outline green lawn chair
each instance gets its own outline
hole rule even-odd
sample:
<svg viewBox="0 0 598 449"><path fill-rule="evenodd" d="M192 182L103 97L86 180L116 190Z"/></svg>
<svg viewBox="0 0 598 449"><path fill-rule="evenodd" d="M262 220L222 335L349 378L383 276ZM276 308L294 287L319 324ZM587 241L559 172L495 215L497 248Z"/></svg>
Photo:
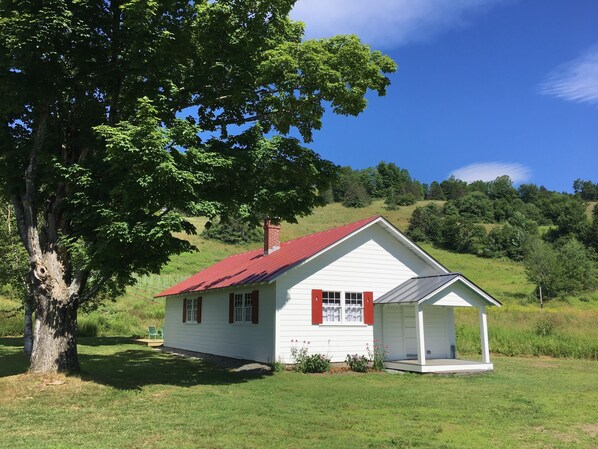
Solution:
<svg viewBox="0 0 598 449"><path fill-rule="evenodd" d="M158 336L160 339L164 339L165 326L161 326L163 327L159 330L158 331Z"/></svg>
<svg viewBox="0 0 598 449"><path fill-rule="evenodd" d="M151 339L157 339L158 337L158 332L156 327L154 326L149 326L148 329L148 338Z"/></svg>

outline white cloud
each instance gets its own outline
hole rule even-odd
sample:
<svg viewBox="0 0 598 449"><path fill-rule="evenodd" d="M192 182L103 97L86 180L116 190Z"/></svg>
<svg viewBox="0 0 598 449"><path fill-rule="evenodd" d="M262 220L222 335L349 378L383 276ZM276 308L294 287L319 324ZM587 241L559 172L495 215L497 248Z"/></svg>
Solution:
<svg viewBox="0 0 598 449"><path fill-rule="evenodd" d="M358 34L364 42L378 47L391 48L410 42L424 40L449 29L466 25L473 14L484 12L495 4L510 0L299 0L291 13L292 18L306 23L306 36L310 38L329 37L336 34Z"/></svg>
<svg viewBox="0 0 598 449"><path fill-rule="evenodd" d="M453 171L451 175L468 183L473 182L478 180L487 181L495 180L498 176L508 175L515 184L524 182L530 179L531 175L530 169L521 164L517 163L487 162L489 163L476 163L465 166Z"/></svg>
<svg viewBox="0 0 598 449"><path fill-rule="evenodd" d="M598 103L598 46L596 46L581 57L577 59L564 64L553 71L545 82L539 87L542 94L555 96L569 101L594 104Z"/></svg>

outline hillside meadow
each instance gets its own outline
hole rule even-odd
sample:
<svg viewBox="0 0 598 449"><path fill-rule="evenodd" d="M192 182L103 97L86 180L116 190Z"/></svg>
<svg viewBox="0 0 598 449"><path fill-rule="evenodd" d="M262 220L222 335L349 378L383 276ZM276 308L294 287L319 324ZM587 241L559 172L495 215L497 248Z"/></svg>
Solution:
<svg viewBox="0 0 598 449"><path fill-rule="evenodd" d="M480 258L469 254L456 254L428 245L422 245L428 252L451 270L462 273L504 303L502 308L490 308L489 313L490 345L493 352L508 355L538 355L598 359L598 291L549 302L542 311L532 297L533 287L527 280L522 264L505 259ZM206 267L232 254L259 247L260 243L232 245L204 239L200 235L206 220L201 218L191 218L198 229L198 235L180 236L189 239L199 251L174 256L158 275L140 277L136 285L127 289L126 294L90 313L80 313L79 324L81 336L119 336L144 335L149 325L161 326L164 316L163 300L153 298L153 295ZM392 211L387 210L380 200L365 208L351 209L336 203L315 210L312 215L298 219L298 224L283 223L281 237L283 241L320 231L378 214L382 215L401 230L406 230L413 210L431 201L424 201ZM467 353L479 351L478 317L474 310L457 310L458 352ZM22 326L20 312L0 319L0 335L18 335ZM16 308L16 303L0 298L0 311Z"/></svg>

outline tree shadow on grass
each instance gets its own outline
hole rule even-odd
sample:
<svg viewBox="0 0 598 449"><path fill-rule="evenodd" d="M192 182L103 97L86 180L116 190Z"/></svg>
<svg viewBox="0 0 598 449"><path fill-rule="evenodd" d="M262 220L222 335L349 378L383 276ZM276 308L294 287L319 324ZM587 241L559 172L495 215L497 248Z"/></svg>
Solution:
<svg viewBox="0 0 598 449"><path fill-rule="evenodd" d="M0 377L12 376L26 372L29 366L29 358L22 352L23 343L23 339L16 337L7 337L5 338L0 338Z"/></svg>
<svg viewBox="0 0 598 449"><path fill-rule="evenodd" d="M131 338L127 337L78 337L77 339L78 345L82 345L95 347L100 346L110 346L128 344L132 344Z"/></svg>
<svg viewBox="0 0 598 449"><path fill-rule="evenodd" d="M79 338L79 359L82 371L73 375L85 380L123 390L138 390L145 386L154 385L169 385L183 387L191 387L197 385L223 385L241 383L267 376L269 373L250 371L235 372L220 368L202 359L170 354L148 348L132 346L130 338L114 337L103 337L101 338ZM29 359L22 351L23 338L0 338L0 378L20 374L26 373L29 367ZM123 345L122 350L113 347L118 345Z"/></svg>
<svg viewBox="0 0 598 449"><path fill-rule="evenodd" d="M149 385L169 385L183 387L191 387L197 385L223 385L240 383L259 378L270 374L261 372L233 372L213 365L201 359L169 354L154 350L153 349L130 349L110 354L80 354L79 358L82 370L79 376L84 380L91 381L123 390L137 390Z"/></svg>

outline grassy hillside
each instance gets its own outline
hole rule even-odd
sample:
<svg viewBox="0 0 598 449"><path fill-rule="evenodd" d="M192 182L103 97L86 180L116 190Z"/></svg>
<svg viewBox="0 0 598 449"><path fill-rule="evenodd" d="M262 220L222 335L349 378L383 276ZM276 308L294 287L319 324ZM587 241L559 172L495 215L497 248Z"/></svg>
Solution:
<svg viewBox="0 0 598 449"><path fill-rule="evenodd" d="M467 254L455 254L424 244L423 248L451 270L460 272L489 292L504 304L501 309L491 308L489 315L492 350L508 354L538 354L598 358L598 293L550 302L542 312L532 298L533 286L527 282L522 264L504 259L486 259ZM200 235L186 236L199 251L174 256L158 275L140 277L136 286L127 289L127 294L93 312L80 314L80 330L83 335L142 335L149 325L162 325L164 316L163 300L152 298L156 293L232 254L260 247L260 243L241 245L230 245L203 239ZM355 221L373 215L381 214L401 230L406 230L412 212L416 207L430 202L421 202L413 206L402 207L396 211L387 211L382 202L375 202L366 208L351 209L335 204L318 209L309 217L300 218L296 224L283 223L281 234L283 241ZM477 316L474 310L457 310L459 349L476 352L479 347ZM14 335L20 328L21 318L18 314L9 320L0 318L0 335ZM16 304L3 299L0 303L0 310L15 308ZM200 233L206 219L192 218Z"/></svg>

